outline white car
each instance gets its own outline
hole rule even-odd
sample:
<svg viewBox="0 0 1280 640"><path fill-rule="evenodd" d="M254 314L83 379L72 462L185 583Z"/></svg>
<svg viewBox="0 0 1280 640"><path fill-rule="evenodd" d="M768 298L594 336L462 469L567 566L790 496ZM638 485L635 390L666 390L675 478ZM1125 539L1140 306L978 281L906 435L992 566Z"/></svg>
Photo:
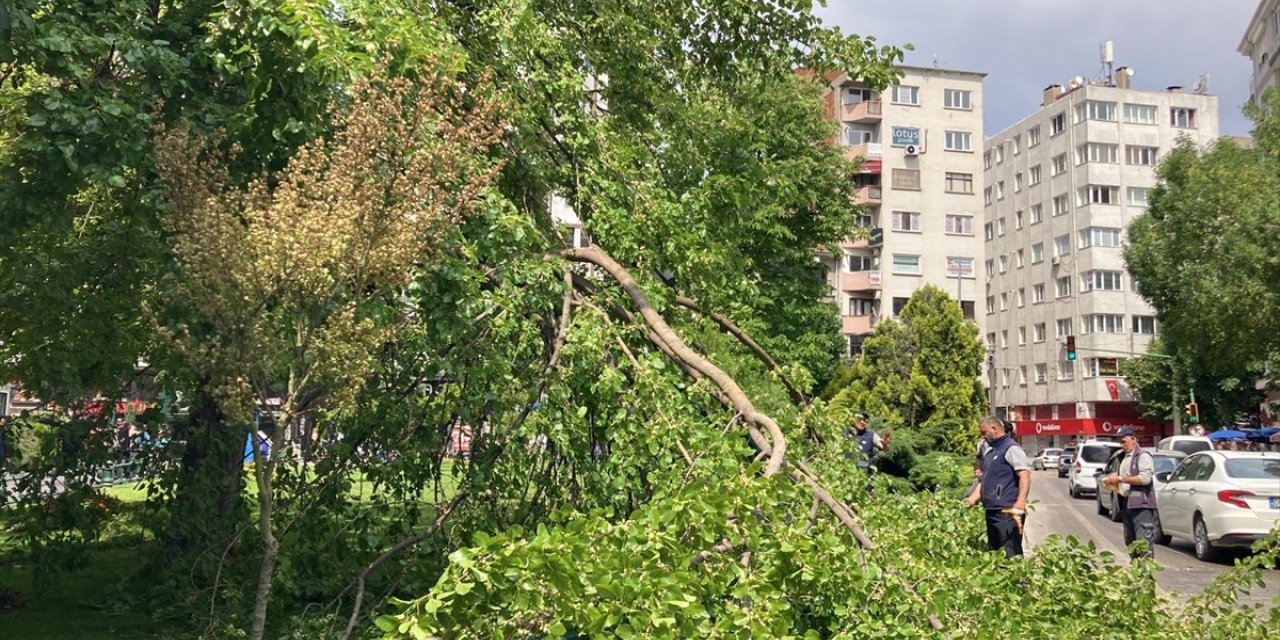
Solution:
<svg viewBox="0 0 1280 640"><path fill-rule="evenodd" d="M1188 456L1169 476L1165 484L1157 489L1158 524L1161 541L1166 544L1170 535L1194 542L1196 556L1202 560L1212 559L1221 547L1250 547L1253 542L1266 536L1280 521L1280 452L1205 451Z"/></svg>
<svg viewBox="0 0 1280 640"><path fill-rule="evenodd" d="M1156 451L1179 451L1188 455L1195 453L1214 449L1212 441L1208 438L1203 436L1178 435L1164 438L1157 442Z"/></svg>
<svg viewBox="0 0 1280 640"><path fill-rule="evenodd" d="M1075 456L1068 470L1069 494L1074 498L1079 498L1088 493L1095 493L1097 489L1097 481L1096 472L1104 468L1113 453L1122 447L1119 443L1112 441L1091 441L1078 446Z"/></svg>
<svg viewBox="0 0 1280 640"><path fill-rule="evenodd" d="M1033 470L1044 470L1051 467L1056 468L1058 462L1058 458L1062 455L1062 449L1056 448L1047 448L1038 452L1031 462Z"/></svg>

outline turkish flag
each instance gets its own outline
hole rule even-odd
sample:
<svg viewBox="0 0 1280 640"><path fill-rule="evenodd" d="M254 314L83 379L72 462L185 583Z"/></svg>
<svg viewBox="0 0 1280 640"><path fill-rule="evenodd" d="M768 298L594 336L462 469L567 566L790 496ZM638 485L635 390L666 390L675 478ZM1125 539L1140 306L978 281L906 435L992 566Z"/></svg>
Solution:
<svg viewBox="0 0 1280 640"><path fill-rule="evenodd" d="M1119 399L1118 381L1114 379L1106 379L1105 381L1106 387L1112 400L1114 401Z"/></svg>

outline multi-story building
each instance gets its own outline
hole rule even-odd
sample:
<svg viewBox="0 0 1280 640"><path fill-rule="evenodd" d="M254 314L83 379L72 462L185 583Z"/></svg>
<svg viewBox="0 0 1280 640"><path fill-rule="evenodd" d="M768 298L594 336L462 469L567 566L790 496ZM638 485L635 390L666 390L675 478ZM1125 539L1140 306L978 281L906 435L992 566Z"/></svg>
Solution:
<svg viewBox="0 0 1280 640"><path fill-rule="evenodd" d="M1250 22L1238 47L1238 51L1251 60L1252 71L1250 79L1251 101L1256 101L1260 99L1265 88L1280 84L1280 0L1261 0Z"/></svg>
<svg viewBox="0 0 1280 640"><path fill-rule="evenodd" d="M937 285L960 299L965 317L983 323L974 306L982 292L976 276L984 245L977 233L983 187L979 148L983 138L982 85L985 74L934 68L901 67L901 82L882 93L845 74L827 74L831 86L826 96L828 112L841 123L838 142L849 158L861 159L860 169L854 176L860 225L868 229L871 239L842 242L840 252L820 251L841 317L850 355L860 352L863 339L873 332L880 318L897 316L913 292L927 283Z"/></svg>
<svg viewBox="0 0 1280 640"><path fill-rule="evenodd" d="M1131 74L1121 67L1112 81L1088 84L1076 79L1067 91L1054 84L1045 90L1040 110L985 141L982 161L985 171L983 236L986 249L980 280L985 290L980 314L986 318L986 341L993 354L987 377L996 409L1016 422L1024 447L1060 446L1079 436L1104 436L1122 425L1133 426L1147 443L1170 428L1138 420L1133 396L1117 369L1124 358L1144 352L1156 329L1155 312L1136 292L1122 255L1126 226L1145 209L1149 190L1155 185L1155 164L1182 136L1204 145L1218 138L1218 105L1216 96L1185 93L1176 86L1161 92L1129 89ZM1068 361L1065 348L1071 337L1079 359Z"/></svg>

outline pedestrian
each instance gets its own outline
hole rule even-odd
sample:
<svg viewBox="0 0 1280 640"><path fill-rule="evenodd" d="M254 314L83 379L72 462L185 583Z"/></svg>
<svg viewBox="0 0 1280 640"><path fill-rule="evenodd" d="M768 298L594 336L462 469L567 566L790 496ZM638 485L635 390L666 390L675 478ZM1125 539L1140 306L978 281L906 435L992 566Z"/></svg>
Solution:
<svg viewBox="0 0 1280 640"><path fill-rule="evenodd" d="M988 446L982 456L980 484L965 498L970 508L981 502L985 513L989 549L993 551L1003 549L1007 557L1023 555L1022 541L1027 499L1031 482L1031 466L1024 450L1016 443L1008 432L1004 421L996 416L990 415L980 420L979 429Z"/></svg>
<svg viewBox="0 0 1280 640"><path fill-rule="evenodd" d="M1124 543L1127 547L1139 537L1146 541L1146 551L1130 552L1131 557L1154 557L1155 544L1156 498L1154 483L1154 460L1151 453L1140 448L1135 433L1131 428L1123 427L1117 433L1124 453L1117 467L1118 472L1105 477L1103 482L1114 489L1118 497L1118 506L1122 514Z"/></svg>
<svg viewBox="0 0 1280 640"><path fill-rule="evenodd" d="M852 427L853 431L851 435L858 443L859 450L862 454L857 463L857 467L866 469L868 475L873 474L873 463L877 451L887 450L889 445L888 434L883 438L878 434L868 429L868 418L866 414L861 412L856 412L853 417Z"/></svg>

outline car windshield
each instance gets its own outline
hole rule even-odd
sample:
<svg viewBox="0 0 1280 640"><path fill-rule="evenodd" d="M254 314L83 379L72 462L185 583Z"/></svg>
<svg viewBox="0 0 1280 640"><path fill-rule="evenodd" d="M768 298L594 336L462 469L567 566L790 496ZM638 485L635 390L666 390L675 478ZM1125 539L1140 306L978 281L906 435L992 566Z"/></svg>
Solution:
<svg viewBox="0 0 1280 640"><path fill-rule="evenodd" d="M1090 446L1082 448L1080 456L1083 462L1089 463L1100 464L1106 463L1113 451L1114 447L1098 446Z"/></svg>
<svg viewBox="0 0 1280 640"><path fill-rule="evenodd" d="M1074 448L1068 448L1063 451L1061 455L1065 457L1069 457L1074 456L1075 450Z"/></svg>
<svg viewBox="0 0 1280 640"><path fill-rule="evenodd" d="M1053 457L1061 455L1061 450L1057 449L1047 449L1044 454L1047 457Z"/></svg>
<svg viewBox="0 0 1280 640"><path fill-rule="evenodd" d="M1225 464L1225 470L1228 477L1247 479L1280 479L1280 460L1259 458L1236 458L1227 460Z"/></svg>
<svg viewBox="0 0 1280 640"><path fill-rule="evenodd" d="M1155 473L1168 472L1172 472L1177 466L1181 458L1173 456L1154 456L1154 469Z"/></svg>
<svg viewBox="0 0 1280 640"><path fill-rule="evenodd" d="M1211 446L1210 443L1202 440L1186 440L1173 443L1171 448L1176 451L1185 453L1189 455L1196 452L1210 450Z"/></svg>

